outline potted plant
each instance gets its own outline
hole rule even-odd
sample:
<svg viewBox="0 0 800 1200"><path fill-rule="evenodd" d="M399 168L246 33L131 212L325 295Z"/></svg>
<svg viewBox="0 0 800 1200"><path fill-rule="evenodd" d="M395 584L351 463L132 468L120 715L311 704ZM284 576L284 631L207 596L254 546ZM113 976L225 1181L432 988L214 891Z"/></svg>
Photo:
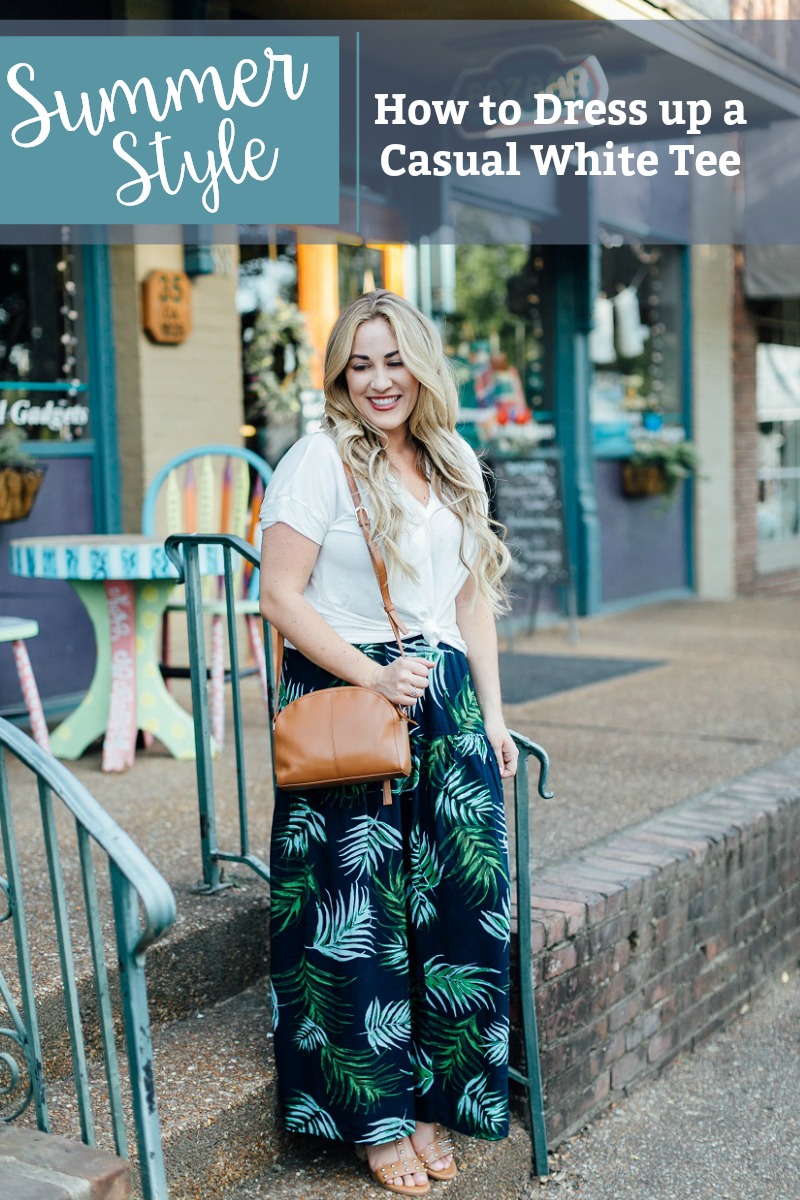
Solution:
<svg viewBox="0 0 800 1200"><path fill-rule="evenodd" d="M622 463L622 485L624 494L631 499L659 495L664 497L664 507L668 508L672 506L684 481L699 469L700 461L696 447L691 441L655 438L645 441L637 442L630 459Z"/></svg>
<svg viewBox="0 0 800 1200"><path fill-rule="evenodd" d="M40 467L34 457L21 448L24 437L24 431L14 425L0 431L0 523L22 520L29 515L44 476L44 468Z"/></svg>

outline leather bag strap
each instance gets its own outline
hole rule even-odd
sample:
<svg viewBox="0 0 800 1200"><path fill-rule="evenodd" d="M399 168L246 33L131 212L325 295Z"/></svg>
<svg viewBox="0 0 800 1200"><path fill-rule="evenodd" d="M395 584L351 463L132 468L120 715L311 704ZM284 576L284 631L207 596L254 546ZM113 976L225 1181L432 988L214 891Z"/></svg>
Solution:
<svg viewBox="0 0 800 1200"><path fill-rule="evenodd" d="M405 657L405 653L400 634L407 634L408 630L401 620L392 600L388 583L388 573L382 552L373 539L371 533L368 514L363 504L360 492L354 476L349 466L342 462L355 512L356 518L367 545L371 562L380 590L383 606L391 626L401 654ZM278 712L279 693L284 653L284 635L277 630L274 712Z"/></svg>

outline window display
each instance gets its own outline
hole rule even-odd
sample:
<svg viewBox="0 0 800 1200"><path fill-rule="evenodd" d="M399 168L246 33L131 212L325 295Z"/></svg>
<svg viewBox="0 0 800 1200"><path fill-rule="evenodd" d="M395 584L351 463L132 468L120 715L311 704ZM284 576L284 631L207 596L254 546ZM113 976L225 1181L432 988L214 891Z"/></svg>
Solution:
<svg viewBox="0 0 800 1200"><path fill-rule="evenodd" d="M635 442L653 435L669 440L683 438L682 337L682 293L683 251L681 247L641 245L634 243L599 247L598 291L593 304L593 326L589 339L589 354L593 369L590 403L595 450L602 455L629 454Z"/></svg>
<svg viewBox="0 0 800 1200"><path fill-rule="evenodd" d="M20 427L27 441L75 440L89 435L89 413L84 329L85 325L81 255L66 242L61 246L0 246L0 428Z"/></svg>

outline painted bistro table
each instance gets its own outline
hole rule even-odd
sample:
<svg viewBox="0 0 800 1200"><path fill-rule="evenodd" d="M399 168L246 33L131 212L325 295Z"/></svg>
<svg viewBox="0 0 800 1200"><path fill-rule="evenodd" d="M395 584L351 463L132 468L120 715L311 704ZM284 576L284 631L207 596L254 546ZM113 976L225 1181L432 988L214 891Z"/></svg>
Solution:
<svg viewBox="0 0 800 1200"><path fill-rule="evenodd" d="M95 671L85 698L50 736L52 754L65 759L77 759L91 743L103 735L102 770L122 771L133 765L138 729L159 739L174 757L186 760L195 756L192 716L178 704L166 689L159 667L160 635L163 614L178 573L158 538L134 535L80 535L15 539L10 544L12 573L21 577L68 581L86 608L94 629L97 653ZM201 546L200 567L202 574L221 574L222 565L218 547Z"/></svg>

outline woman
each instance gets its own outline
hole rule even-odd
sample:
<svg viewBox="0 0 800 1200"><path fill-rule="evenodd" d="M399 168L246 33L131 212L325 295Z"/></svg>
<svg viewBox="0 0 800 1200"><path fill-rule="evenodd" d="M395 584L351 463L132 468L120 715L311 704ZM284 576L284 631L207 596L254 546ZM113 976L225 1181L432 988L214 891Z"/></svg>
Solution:
<svg viewBox="0 0 800 1200"><path fill-rule="evenodd" d="M412 774L393 785L394 803L382 805L381 784L277 795L272 838L272 970L276 1059L287 1129L356 1142L378 1183L400 1194L423 1195L431 1178L451 1179L457 1170L441 1126L492 1140L507 1136L509 881L501 779L515 774L517 751L502 719L494 614L502 604L501 580L509 555L490 527L480 465L467 443L454 432L457 396L436 328L412 306L389 291L375 291L345 307L330 333L325 362L325 429L295 443L275 470L262 507L261 612L287 639L281 702L338 680L371 688L412 711ZM375 537L386 559L393 602L409 633L401 656L386 615L347 485L342 458L356 475Z"/></svg>

